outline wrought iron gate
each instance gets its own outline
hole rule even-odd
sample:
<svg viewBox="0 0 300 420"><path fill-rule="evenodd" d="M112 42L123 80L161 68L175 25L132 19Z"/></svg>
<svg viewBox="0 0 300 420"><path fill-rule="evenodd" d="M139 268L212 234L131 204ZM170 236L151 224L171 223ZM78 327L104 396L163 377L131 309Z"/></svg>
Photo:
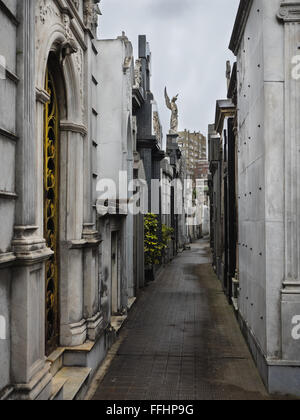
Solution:
<svg viewBox="0 0 300 420"><path fill-rule="evenodd" d="M45 126L44 141L44 233L47 245L54 253L52 257L47 261L46 268L46 353L48 355L58 347L59 341L59 313L58 290L59 279L58 260L58 252L59 220L58 216L59 210L59 114L56 90L53 77L47 68L46 81L46 90L50 96L50 102L45 105L45 111L44 122Z"/></svg>

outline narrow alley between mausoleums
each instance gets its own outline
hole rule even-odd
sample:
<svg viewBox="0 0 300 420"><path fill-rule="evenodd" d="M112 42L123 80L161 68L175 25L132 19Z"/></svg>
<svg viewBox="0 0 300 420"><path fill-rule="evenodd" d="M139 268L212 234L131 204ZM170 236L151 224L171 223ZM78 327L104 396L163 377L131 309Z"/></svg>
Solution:
<svg viewBox="0 0 300 420"><path fill-rule="evenodd" d="M143 291L138 301L130 314L117 342L108 355L109 362L94 381L87 398L98 400L227 400L235 399L245 400L264 400L269 398L240 331L232 309L228 304L219 282L212 269L209 242L205 239L191 245L191 249L183 252L169 264L156 280Z"/></svg>
<svg viewBox="0 0 300 420"><path fill-rule="evenodd" d="M163 414L199 415L200 400L296 400L300 398L300 156L300 0L0 0L0 401L98 401L98 415L130 414L134 417Z"/></svg>

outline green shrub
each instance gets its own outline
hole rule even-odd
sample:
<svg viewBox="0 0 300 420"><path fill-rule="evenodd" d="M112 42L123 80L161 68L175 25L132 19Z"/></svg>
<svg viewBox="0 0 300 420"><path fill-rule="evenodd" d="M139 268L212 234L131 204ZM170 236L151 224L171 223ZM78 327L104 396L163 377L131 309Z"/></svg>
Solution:
<svg viewBox="0 0 300 420"><path fill-rule="evenodd" d="M174 230L162 224L162 240L160 243L159 236L159 227L158 218L156 215L149 213L151 214L146 215L144 220L145 234L145 242L144 246L145 256L145 264L148 266L156 265L160 264L160 261L164 251L168 246L170 240L174 232Z"/></svg>

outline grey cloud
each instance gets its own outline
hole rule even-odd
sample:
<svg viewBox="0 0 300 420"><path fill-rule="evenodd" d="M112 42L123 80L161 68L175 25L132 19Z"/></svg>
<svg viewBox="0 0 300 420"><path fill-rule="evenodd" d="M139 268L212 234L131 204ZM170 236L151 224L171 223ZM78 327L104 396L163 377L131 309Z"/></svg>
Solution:
<svg viewBox="0 0 300 420"><path fill-rule="evenodd" d="M150 14L158 18L165 18L169 19L175 17L181 16L182 17L190 12L197 7L197 3L193 0L153 0L148 2L146 8Z"/></svg>
<svg viewBox="0 0 300 420"><path fill-rule="evenodd" d="M100 32L101 38L115 38L124 30L134 46L136 56L138 34L146 34L152 51L152 89L158 104L165 134L169 128L170 114L164 103L164 86L168 87L169 95L180 94L178 102L179 110L179 121L180 129L200 130L206 134L208 124L214 121L216 99L220 99L226 96L225 66L226 60L235 60L228 48L230 37L234 22L239 0L102 0L101 7L103 15L100 21Z"/></svg>

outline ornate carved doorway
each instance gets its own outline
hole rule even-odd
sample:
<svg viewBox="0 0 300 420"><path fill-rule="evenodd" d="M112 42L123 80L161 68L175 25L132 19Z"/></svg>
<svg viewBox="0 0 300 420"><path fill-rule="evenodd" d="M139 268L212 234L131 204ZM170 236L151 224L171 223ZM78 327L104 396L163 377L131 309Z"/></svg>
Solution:
<svg viewBox="0 0 300 420"><path fill-rule="evenodd" d="M46 327L46 355L50 354L59 346L59 301L58 297L59 281L59 270L58 266L59 260L59 180L59 113L57 95L54 78L49 67L47 68L45 88L51 99L45 106L44 123L45 127L44 136L44 233L47 245L53 252L53 256L47 261L45 274L46 278Z"/></svg>

